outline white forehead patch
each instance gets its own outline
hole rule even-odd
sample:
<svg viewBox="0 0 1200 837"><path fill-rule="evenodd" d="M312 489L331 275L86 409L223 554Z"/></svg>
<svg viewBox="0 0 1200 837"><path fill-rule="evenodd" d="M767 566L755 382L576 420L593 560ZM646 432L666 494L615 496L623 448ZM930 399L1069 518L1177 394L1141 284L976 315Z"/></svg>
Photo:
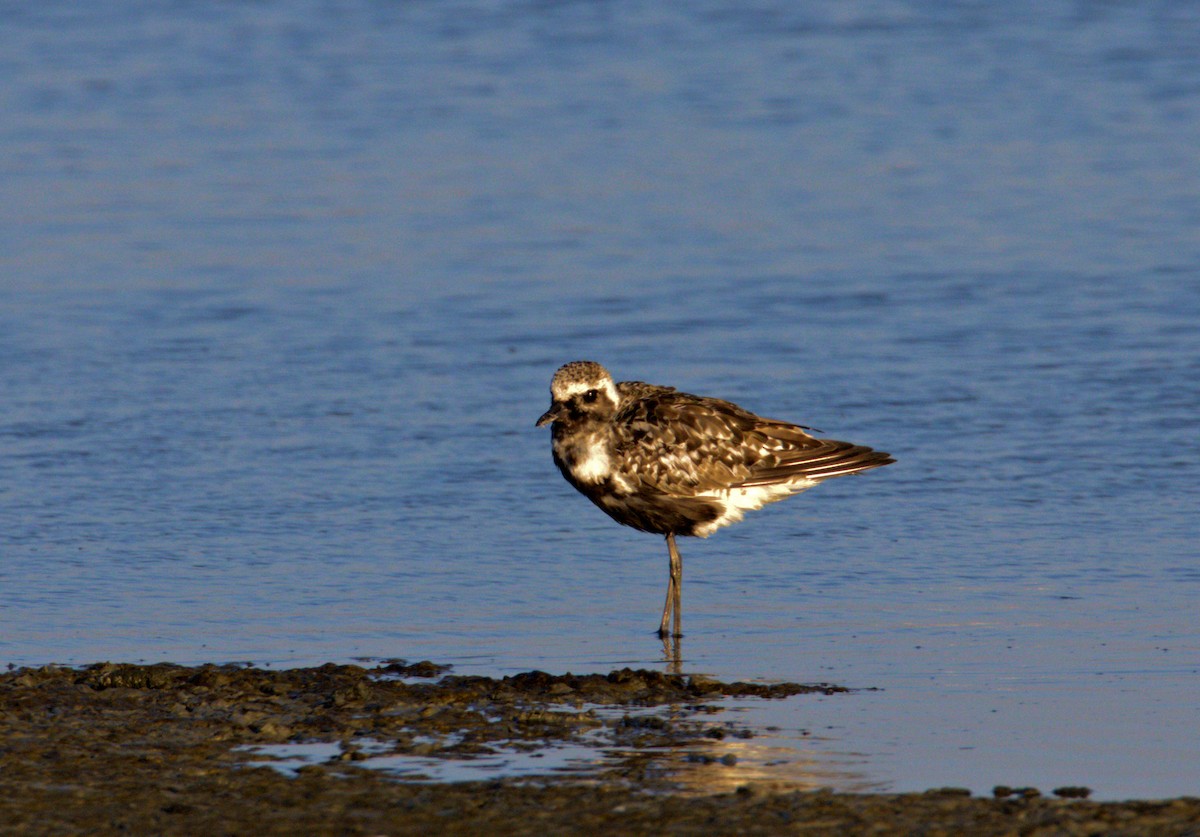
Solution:
<svg viewBox="0 0 1200 837"><path fill-rule="evenodd" d="M610 377L605 377L592 380L576 380L561 382L559 386L552 388L552 394L555 400L565 401L576 395L594 389L605 393L614 405L619 399L615 384Z"/></svg>
<svg viewBox="0 0 1200 837"><path fill-rule="evenodd" d="M575 361L566 364L556 371L551 382L551 394L554 399L560 401L568 400L573 395L593 389L608 389L613 387L611 376L605 368L599 364L591 361ZM604 386L607 381L608 387Z"/></svg>

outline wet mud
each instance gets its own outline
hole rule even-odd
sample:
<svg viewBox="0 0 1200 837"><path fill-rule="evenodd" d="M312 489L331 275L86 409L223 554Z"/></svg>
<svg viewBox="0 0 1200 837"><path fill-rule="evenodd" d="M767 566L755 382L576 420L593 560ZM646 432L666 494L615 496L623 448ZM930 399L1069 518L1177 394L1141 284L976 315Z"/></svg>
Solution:
<svg viewBox="0 0 1200 837"><path fill-rule="evenodd" d="M705 756L704 742L753 737L755 731L712 720L721 698L731 696L768 700L810 693L833 694L847 690L831 685L721 683L710 679L626 669L602 675L527 673L499 679L457 676L434 664L393 661L371 667L349 665L275 671L247 667L102 664L81 668L47 667L0 673L0 832L18 834L476 834L578 833L601 829L623 833L988 834L1200 834L1200 798L1103 804L1086 800L1087 788L1061 787L1056 798L1032 788L1000 788L988 799L949 787L920 794L845 794L748 784L685 786L653 756L675 747L730 773L736 756ZM614 754L588 770L471 782L434 782L370 767L381 756L470 762L503 749L533 752L577 741ZM328 743L327 757L284 771L269 761L272 746Z"/></svg>

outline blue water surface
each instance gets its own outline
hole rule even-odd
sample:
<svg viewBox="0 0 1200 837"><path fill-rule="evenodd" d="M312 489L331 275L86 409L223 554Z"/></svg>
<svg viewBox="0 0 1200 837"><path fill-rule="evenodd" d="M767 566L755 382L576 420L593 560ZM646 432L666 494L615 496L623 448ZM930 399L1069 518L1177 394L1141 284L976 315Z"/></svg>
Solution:
<svg viewBox="0 0 1200 837"><path fill-rule="evenodd" d="M597 359L618 376L678 386L892 452L897 465L823 485L705 540L685 540L683 671L734 679L838 682L862 691L729 709L764 735L738 747L739 768L696 780L706 790L759 780L856 790L1090 784L1101 799L1200 793L1200 643L1195 625L1200 583L1200 14L1190 2L977 4L918 2L596 4L323 2L118 3L1 4L0 106L0 661L19 666L108 660L293 666L399 657L452 663L460 674L671 667L653 633L666 584L666 550L660 539L616 526L560 479L538 418L554 368L570 359Z"/></svg>

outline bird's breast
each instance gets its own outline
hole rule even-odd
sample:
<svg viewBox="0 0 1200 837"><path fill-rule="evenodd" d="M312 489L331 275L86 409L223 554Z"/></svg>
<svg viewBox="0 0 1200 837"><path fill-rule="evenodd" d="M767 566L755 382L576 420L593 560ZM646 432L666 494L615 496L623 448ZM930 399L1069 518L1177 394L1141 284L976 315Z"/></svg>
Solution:
<svg viewBox="0 0 1200 837"><path fill-rule="evenodd" d="M583 485L594 486L608 481L614 474L613 457L606 439L599 434L589 434L585 436L555 438L553 445L554 457L559 466L572 481Z"/></svg>

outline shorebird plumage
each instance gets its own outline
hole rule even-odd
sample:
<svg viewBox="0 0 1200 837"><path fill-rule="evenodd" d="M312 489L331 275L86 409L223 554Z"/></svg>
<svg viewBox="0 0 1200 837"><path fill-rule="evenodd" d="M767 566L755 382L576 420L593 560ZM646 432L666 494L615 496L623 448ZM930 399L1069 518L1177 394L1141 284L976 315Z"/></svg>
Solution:
<svg viewBox="0 0 1200 837"><path fill-rule="evenodd" d="M602 365L587 360L562 365L551 381L551 407L537 420L537 427L552 422L552 458L568 482L620 524L666 536L670 558L669 584L659 632L665 638L673 611L675 636L679 636L682 564L674 538L681 535L706 537L722 527L741 520L745 513L807 489L828 478L856 473L894 462L888 454L864 446L811 436L805 427L758 416L727 401L697 396L638 381L616 382Z"/></svg>

